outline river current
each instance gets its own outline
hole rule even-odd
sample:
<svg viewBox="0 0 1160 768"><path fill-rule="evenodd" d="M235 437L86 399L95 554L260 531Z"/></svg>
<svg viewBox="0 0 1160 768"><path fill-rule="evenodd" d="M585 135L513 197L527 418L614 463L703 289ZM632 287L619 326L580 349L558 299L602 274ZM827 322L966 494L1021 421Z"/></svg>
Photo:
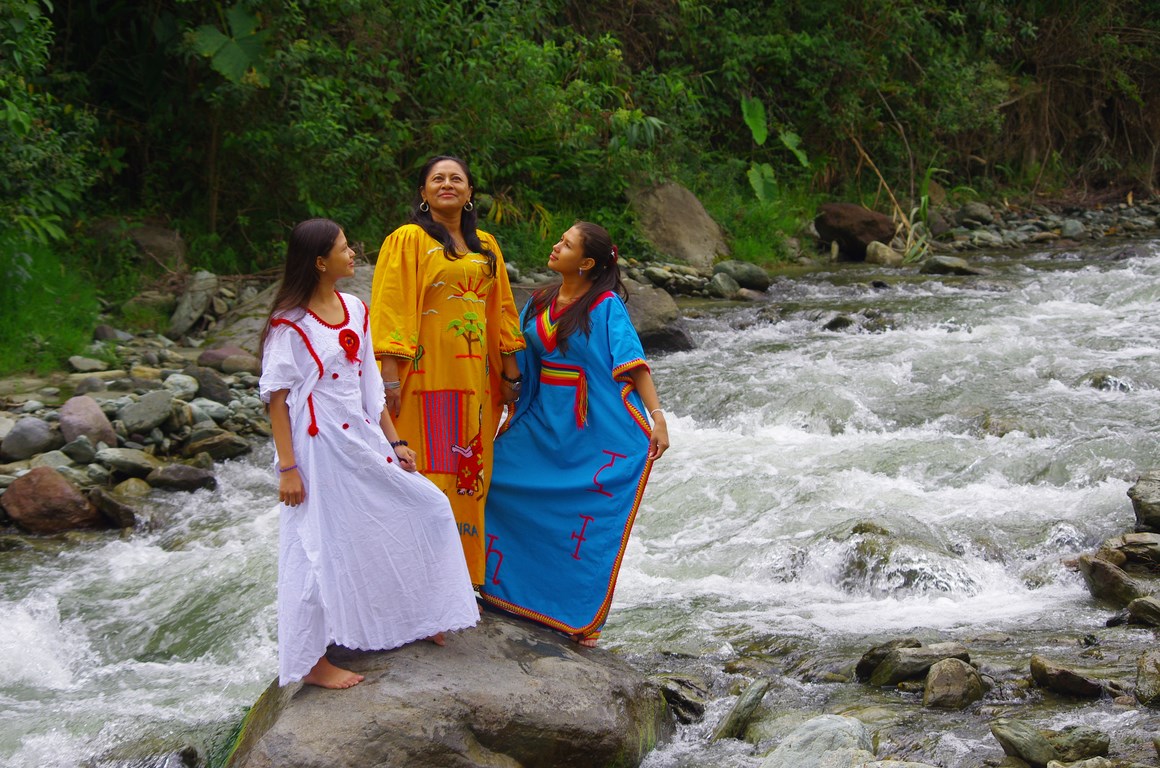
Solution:
<svg viewBox="0 0 1160 768"><path fill-rule="evenodd" d="M1135 519L1126 492L1140 472L1160 464L1156 440L1160 419L1160 242L1136 241L1086 249L974 258L991 276L946 278L854 266L779 279L770 290L771 305L691 310L689 324L698 348L652 360L674 445L653 470L601 643L647 671L698 675L708 689L708 713L646 758L648 768L759 767L763 751L737 739L710 744L708 735L746 681L760 674L777 681L770 740L816 713L852 712L885 730L880 751L943 766L976 765L1002 754L981 717L917 715L921 705L831 676L877 642L904 635L976 643L997 667L1024 665L1030 652L1101 632L1110 611L1097 605L1066 560L1132 528ZM219 490L153 497L163 523L154 532L73 536L0 556L0 768L76 768L135 744L194 744L206 751L223 738L276 673L275 625L276 487L266 449L219 467ZM1106 702L1035 708L1031 718L1047 728L1086 722L1111 732L1114 746L1137 756L1158 725L1155 715ZM1156 642L1149 629L1117 633L1114 643L1138 650Z"/></svg>

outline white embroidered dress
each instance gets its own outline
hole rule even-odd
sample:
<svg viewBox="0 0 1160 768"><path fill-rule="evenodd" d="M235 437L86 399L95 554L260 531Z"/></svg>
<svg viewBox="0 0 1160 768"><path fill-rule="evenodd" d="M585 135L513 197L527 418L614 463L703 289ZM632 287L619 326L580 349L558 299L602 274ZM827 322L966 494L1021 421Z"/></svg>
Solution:
<svg viewBox="0 0 1160 768"><path fill-rule="evenodd" d="M445 495L423 475L402 470L378 422L384 403L383 385L369 335L366 304L352 295L339 293L346 319L334 326L301 308L276 315L264 347L260 395L267 404L273 392L286 389L295 459L306 490L305 502L297 507L281 506L278 600L279 681L283 685L304 677L332 643L359 650L391 649L431 635L476 625L479 614L451 509Z"/></svg>

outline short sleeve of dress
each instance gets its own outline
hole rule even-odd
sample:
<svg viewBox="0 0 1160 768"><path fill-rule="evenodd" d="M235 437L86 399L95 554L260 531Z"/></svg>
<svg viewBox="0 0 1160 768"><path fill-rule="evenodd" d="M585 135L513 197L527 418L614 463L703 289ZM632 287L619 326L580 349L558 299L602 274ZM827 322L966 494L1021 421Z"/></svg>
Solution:
<svg viewBox="0 0 1160 768"><path fill-rule="evenodd" d="M300 361L296 359L295 346L303 346L296 332L290 326L279 325L271 328L266 338L262 359L262 369L259 384L259 394L262 401L269 404L272 392L287 389L292 389L303 380L303 370Z"/></svg>
<svg viewBox="0 0 1160 768"><path fill-rule="evenodd" d="M593 309L591 318L594 324L603 320L604 329L607 334L608 346L611 357L611 368L613 377L617 378L629 371L640 366L649 367L638 335L632 323L623 300L615 294L609 294Z"/></svg>

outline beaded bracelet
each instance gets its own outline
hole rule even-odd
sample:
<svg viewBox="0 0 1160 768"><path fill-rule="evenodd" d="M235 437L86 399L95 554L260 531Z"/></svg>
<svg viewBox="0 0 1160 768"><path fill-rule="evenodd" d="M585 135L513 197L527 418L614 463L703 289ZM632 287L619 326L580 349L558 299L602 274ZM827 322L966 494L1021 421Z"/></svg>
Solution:
<svg viewBox="0 0 1160 768"><path fill-rule="evenodd" d="M397 380L395 381L384 381L384 390L393 390L401 388L401 382Z"/></svg>
<svg viewBox="0 0 1160 768"><path fill-rule="evenodd" d="M391 441L390 444L393 448L400 446L409 446L408 440L403 439L396 441Z"/></svg>
<svg viewBox="0 0 1160 768"><path fill-rule="evenodd" d="M655 417L656 412L659 412L663 414L664 412L662 408L659 407L649 411L649 415Z"/></svg>
<svg viewBox="0 0 1160 768"><path fill-rule="evenodd" d="M279 466L278 473L284 473L296 469L298 465L296 464L291 465L291 466L283 468Z"/></svg>

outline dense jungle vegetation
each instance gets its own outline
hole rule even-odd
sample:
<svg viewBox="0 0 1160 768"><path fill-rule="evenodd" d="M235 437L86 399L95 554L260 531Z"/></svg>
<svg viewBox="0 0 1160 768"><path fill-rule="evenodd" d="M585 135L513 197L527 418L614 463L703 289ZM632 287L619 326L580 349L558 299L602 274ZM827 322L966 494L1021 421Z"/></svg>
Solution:
<svg viewBox="0 0 1160 768"><path fill-rule="evenodd" d="M4 0L0 10L0 372L51 367L86 344L102 301L109 308L167 274L128 244L123 232L138 221L158 221L181 232L190 247L189 265L224 273L254 273L280 264L283 237L293 222L316 214L334 218L372 255L385 234L404 220L421 162L434 153L454 153L470 161L489 228L516 264L539 263L560 231L578 215L608 224L627 253L647 258L649 245L635 235L626 190L668 178L694 189L726 231L738 257L768 263L780 259L782 236L797 234L822 199L856 200L890 213L894 197L905 216L922 216L941 189L954 201L973 197L1019 204L1065 199L1087 204L1153 194L1160 182L1160 0L1138 0L437 0Z"/></svg>

